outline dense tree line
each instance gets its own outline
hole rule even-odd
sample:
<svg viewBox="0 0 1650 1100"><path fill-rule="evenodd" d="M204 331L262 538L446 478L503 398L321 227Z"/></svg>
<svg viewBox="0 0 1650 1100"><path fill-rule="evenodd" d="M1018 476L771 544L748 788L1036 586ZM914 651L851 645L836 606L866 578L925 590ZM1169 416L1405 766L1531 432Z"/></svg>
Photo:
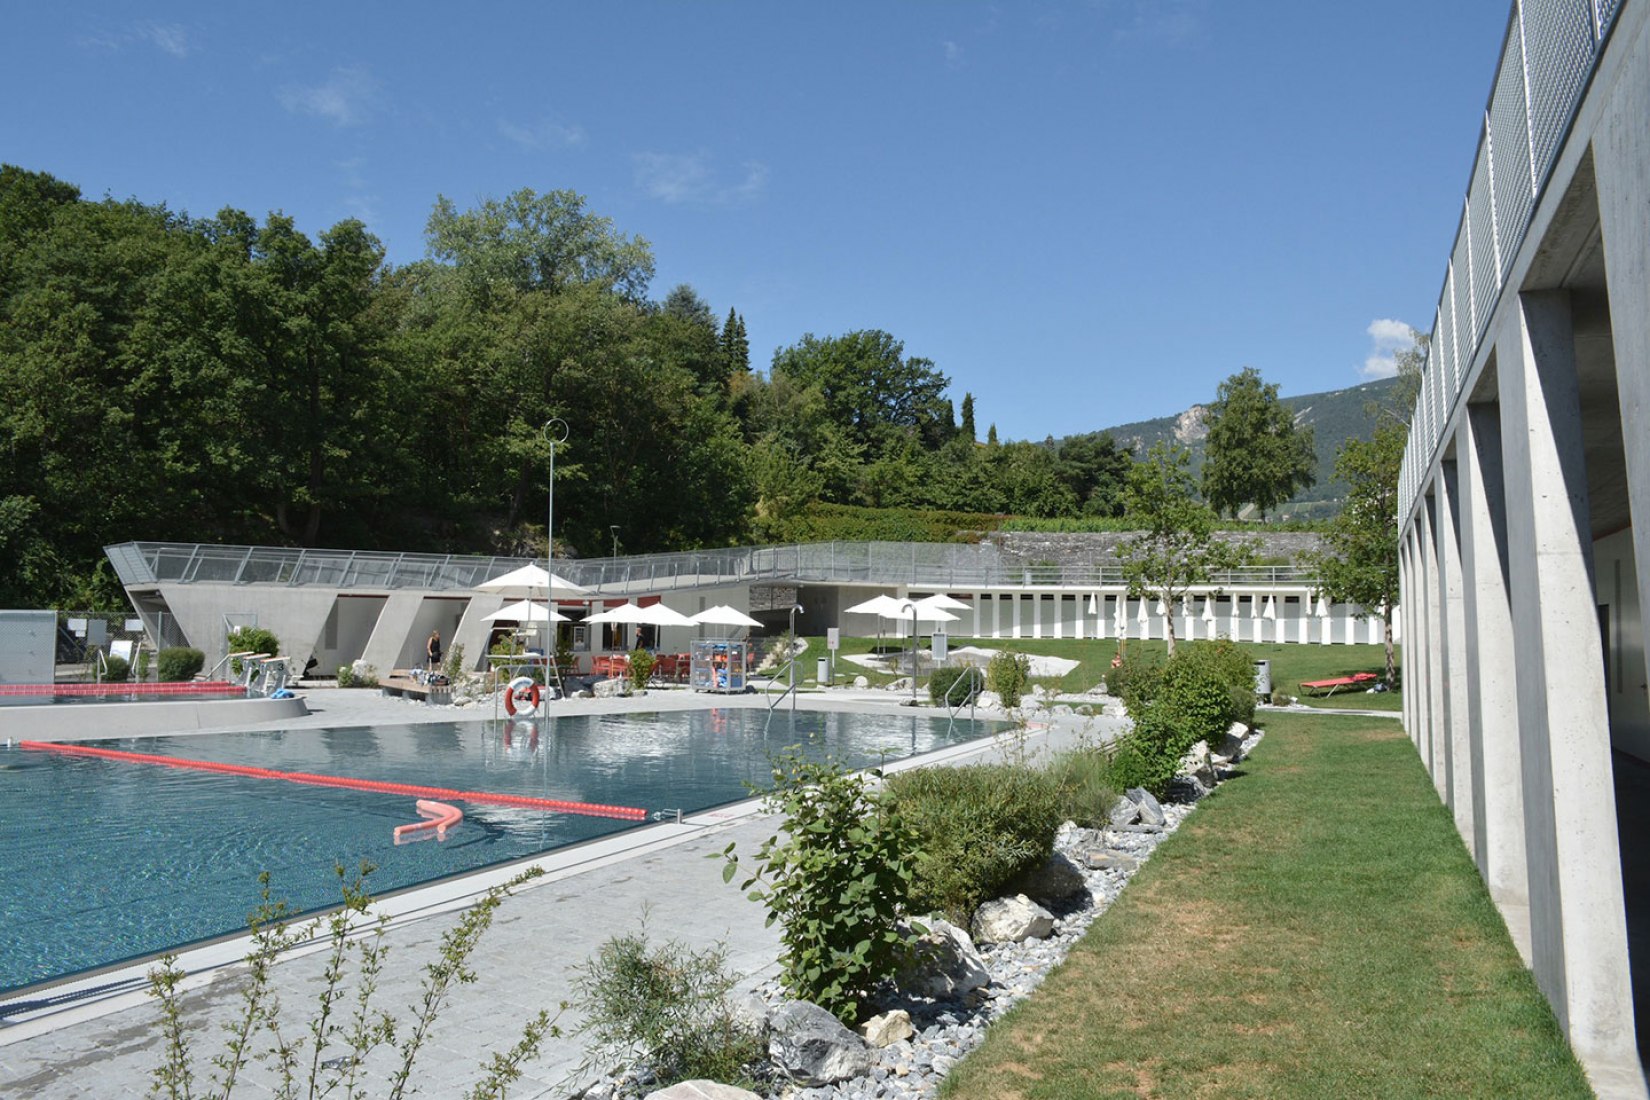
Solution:
<svg viewBox="0 0 1650 1100"><path fill-rule="evenodd" d="M1042 443L977 441L973 395L964 395L959 424L943 372L884 331L801 338L775 352L765 374L753 370L742 316L731 307L722 319L689 285L650 298L654 261L648 242L621 232L572 191L520 192L464 210L439 197L427 223L425 260L394 267L362 222L346 219L311 240L280 213L259 221L232 208L202 219L133 200L86 200L71 183L7 165L0 178L0 605L88 606L119 599L101 547L130 539L503 553L543 552L548 419L566 420L570 437L556 452L557 553L603 554L613 525L630 553L783 538L814 502L1059 517L1121 515L1132 456L1102 432Z"/></svg>

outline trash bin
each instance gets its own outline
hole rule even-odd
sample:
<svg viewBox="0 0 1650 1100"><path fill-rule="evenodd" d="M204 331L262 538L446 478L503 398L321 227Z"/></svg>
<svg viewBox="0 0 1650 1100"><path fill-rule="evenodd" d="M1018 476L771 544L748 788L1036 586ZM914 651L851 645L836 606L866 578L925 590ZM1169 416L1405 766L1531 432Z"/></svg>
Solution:
<svg viewBox="0 0 1650 1100"><path fill-rule="evenodd" d="M1269 660L1258 660L1254 662L1255 668L1255 689L1257 696L1264 700L1269 700L1272 694L1272 683Z"/></svg>
<svg viewBox="0 0 1650 1100"><path fill-rule="evenodd" d="M820 686L827 686L830 682L829 658L820 658L817 660L816 681Z"/></svg>

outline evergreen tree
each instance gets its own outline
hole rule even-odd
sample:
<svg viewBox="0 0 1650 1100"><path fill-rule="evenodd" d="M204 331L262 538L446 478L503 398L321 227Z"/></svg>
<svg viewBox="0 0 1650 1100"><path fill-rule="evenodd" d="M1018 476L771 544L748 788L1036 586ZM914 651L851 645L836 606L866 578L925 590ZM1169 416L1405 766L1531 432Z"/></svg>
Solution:
<svg viewBox="0 0 1650 1100"><path fill-rule="evenodd" d="M974 401L972 393L965 393L961 406L961 418L960 433L972 443L977 439L975 420Z"/></svg>
<svg viewBox="0 0 1650 1100"><path fill-rule="evenodd" d="M720 349L730 375L748 373L750 368L749 347L743 320L731 306L719 337Z"/></svg>
<svg viewBox="0 0 1650 1100"><path fill-rule="evenodd" d="M997 430L994 423L989 426L987 441L988 446L995 447L999 445Z"/></svg>

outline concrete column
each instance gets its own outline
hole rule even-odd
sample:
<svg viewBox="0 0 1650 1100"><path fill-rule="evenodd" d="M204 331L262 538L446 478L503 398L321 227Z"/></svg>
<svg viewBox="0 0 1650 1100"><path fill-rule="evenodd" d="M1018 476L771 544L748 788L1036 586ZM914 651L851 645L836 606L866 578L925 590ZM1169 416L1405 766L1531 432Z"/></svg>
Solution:
<svg viewBox="0 0 1650 1100"><path fill-rule="evenodd" d="M1650 65L1626 65L1604 117L1594 134L1593 151L1616 373L1633 527L1635 569L1641 608L1650 603L1650 183L1650 130L1644 123L1650 115ZM1641 614L1641 648L1647 658L1646 676L1650 679L1650 614Z"/></svg>
<svg viewBox="0 0 1650 1100"><path fill-rule="evenodd" d="M1423 756L1440 797L1447 802L1446 728L1444 720L1444 653L1445 639L1441 611L1443 596L1438 550L1437 488L1435 484L1429 484L1421 509L1422 609L1425 617L1423 643L1427 656L1426 671L1426 693L1420 700L1425 712L1422 723L1425 736L1425 750Z"/></svg>
<svg viewBox="0 0 1650 1100"><path fill-rule="evenodd" d="M1496 347L1503 435L1509 583L1514 640L1534 975L1582 1060L1637 1062L1601 642L1595 608L1588 498L1570 303L1567 293L1551 291L1521 294Z"/></svg>
<svg viewBox="0 0 1650 1100"><path fill-rule="evenodd" d="M1507 575L1506 515L1499 408L1494 405L1467 405L1459 447L1461 551L1465 580L1463 595L1470 749L1476 808L1474 857L1527 965L1531 962L1528 895L1514 649Z"/></svg>
<svg viewBox="0 0 1650 1100"><path fill-rule="evenodd" d="M1440 620L1444 639L1442 689L1444 702L1443 737L1446 750L1447 799L1461 835L1469 851L1475 848L1475 802L1473 792L1467 684L1471 675L1465 643L1463 567L1460 552L1459 479L1456 459L1447 459L1441 463L1437 502L1439 510Z"/></svg>
<svg viewBox="0 0 1650 1100"><path fill-rule="evenodd" d="M1011 637L1017 639L1022 636L1021 615L1021 608L1022 600L1019 593L1009 595L1011 610Z"/></svg>

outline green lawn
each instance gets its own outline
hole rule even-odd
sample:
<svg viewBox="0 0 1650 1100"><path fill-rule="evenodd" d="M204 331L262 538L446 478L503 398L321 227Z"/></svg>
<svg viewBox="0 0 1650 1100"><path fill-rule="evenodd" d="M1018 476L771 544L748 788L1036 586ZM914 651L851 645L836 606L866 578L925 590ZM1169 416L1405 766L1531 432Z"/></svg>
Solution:
<svg viewBox="0 0 1650 1100"><path fill-rule="evenodd" d="M1075 1100L1121 1096L1320 1097L1587 1097L1591 1091L1517 952L1410 743L1394 722L1348 716L1274 714L1246 773L1222 786L1155 855L1036 994L990 1028L985 1045L959 1065L940 1092L952 1100Z"/></svg>
<svg viewBox="0 0 1650 1100"><path fill-rule="evenodd" d="M1241 643L1256 658L1270 661L1274 689L1296 694L1300 681L1333 678L1360 671L1384 674L1384 648L1379 645ZM1087 691L1102 680L1117 649L1117 640L975 639L960 636L951 638L952 648L967 645L1079 660L1079 666L1064 677L1046 682L1061 692L1075 694ZM1364 709L1396 712L1402 707L1400 694L1353 692L1322 698L1302 698L1302 702L1321 709ZM842 654L870 653L877 648L877 638L842 638L836 669L837 683L850 682L855 675L865 674L874 686L887 683L895 677L874 673L841 659ZM818 658L827 654L823 637L809 637L809 649L799 665L799 675L812 679ZM1127 642L1131 652L1148 651L1162 657L1167 643L1135 639ZM890 635L881 640L884 651L902 648L900 638Z"/></svg>

